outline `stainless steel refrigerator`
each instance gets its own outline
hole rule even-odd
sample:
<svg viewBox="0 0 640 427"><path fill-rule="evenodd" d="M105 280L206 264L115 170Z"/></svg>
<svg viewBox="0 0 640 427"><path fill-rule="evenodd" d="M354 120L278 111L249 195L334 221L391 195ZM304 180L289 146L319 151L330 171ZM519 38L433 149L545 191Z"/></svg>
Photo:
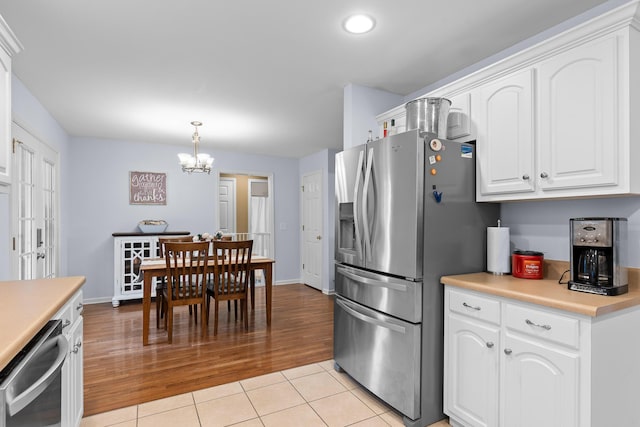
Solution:
<svg viewBox="0 0 640 427"><path fill-rule="evenodd" d="M439 139L434 135L413 130L352 148L336 154L335 171L336 205L334 343L334 358L336 366L402 414L406 426L425 426L445 417L442 410L443 342L443 288L439 278L444 275L484 271L486 264L486 227L495 224L499 216L499 205L475 203L475 145Z"/></svg>

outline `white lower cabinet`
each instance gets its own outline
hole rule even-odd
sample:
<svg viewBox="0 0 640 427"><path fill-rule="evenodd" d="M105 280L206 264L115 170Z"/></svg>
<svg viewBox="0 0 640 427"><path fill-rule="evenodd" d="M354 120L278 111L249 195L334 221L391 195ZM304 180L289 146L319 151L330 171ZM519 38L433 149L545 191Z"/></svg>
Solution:
<svg viewBox="0 0 640 427"><path fill-rule="evenodd" d="M448 348L448 354L445 358L446 385L445 404L456 417L466 424L471 425L488 427L498 425L498 357L500 333L498 327L484 322L469 319L454 314L447 317L449 330L447 336Z"/></svg>
<svg viewBox="0 0 640 427"><path fill-rule="evenodd" d="M63 366L62 373L62 426L79 426L83 415L83 339L83 316L82 291L78 290L74 295L57 314L54 318L62 320L63 330L63 335L67 338L69 345L69 352Z"/></svg>
<svg viewBox="0 0 640 427"><path fill-rule="evenodd" d="M564 351L535 340L526 339L507 333L504 341L502 361L502 386L504 390L500 407L504 408L500 425L507 426L546 426L551 427L578 426L578 409L577 411L579 357L577 353Z"/></svg>
<svg viewBox="0 0 640 427"><path fill-rule="evenodd" d="M640 340L630 338L637 335L636 328L640 321L640 308L633 307L597 317L586 316L446 285L445 298L444 410L453 426L548 427L640 425L640 407L637 403L637 385L640 381L640 371L637 367L640 356Z"/></svg>

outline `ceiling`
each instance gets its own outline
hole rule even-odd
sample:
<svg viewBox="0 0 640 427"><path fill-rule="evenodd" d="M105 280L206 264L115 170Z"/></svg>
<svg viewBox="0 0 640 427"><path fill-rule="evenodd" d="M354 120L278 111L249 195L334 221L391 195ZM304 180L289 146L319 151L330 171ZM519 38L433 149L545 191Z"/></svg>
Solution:
<svg viewBox="0 0 640 427"><path fill-rule="evenodd" d="M289 157L302 157L327 148L342 148L343 87L350 83L407 95L599 4L605 0L401 0L332 0L312 1L290 0L0 0L0 12L25 49L14 57L13 72L71 136L190 145L193 120L200 120L201 151L230 150ZM376 18L376 29L365 35L349 35L341 29L343 19L354 12L364 12Z"/></svg>

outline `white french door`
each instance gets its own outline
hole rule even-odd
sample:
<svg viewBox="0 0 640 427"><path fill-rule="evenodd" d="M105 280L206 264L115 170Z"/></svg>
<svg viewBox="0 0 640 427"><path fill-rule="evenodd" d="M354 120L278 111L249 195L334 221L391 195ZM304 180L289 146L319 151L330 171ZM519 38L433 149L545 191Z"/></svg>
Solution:
<svg viewBox="0 0 640 427"><path fill-rule="evenodd" d="M13 122L12 131L14 142L13 154L12 207L13 262L13 276L23 280L57 277L58 273L59 229L59 199L58 154L19 125Z"/></svg>

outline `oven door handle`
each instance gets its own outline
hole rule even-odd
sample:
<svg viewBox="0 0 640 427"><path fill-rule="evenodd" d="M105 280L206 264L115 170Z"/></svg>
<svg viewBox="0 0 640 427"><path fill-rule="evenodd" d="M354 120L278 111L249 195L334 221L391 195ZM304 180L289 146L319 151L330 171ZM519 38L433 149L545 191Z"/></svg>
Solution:
<svg viewBox="0 0 640 427"><path fill-rule="evenodd" d="M344 301L336 298L335 303L337 304L350 315L364 322L372 324L381 327L389 329L402 334L406 334L406 328L401 326L379 320L372 317L366 315L357 311Z"/></svg>
<svg viewBox="0 0 640 427"><path fill-rule="evenodd" d="M58 346L58 354L55 360L45 373L36 381L18 396L13 396L9 390L7 393L7 400L6 402L8 414L13 416L22 410L40 395L54 380L57 373L61 369L66 357L68 350L68 341L63 335L59 335L54 339L49 339L36 351L39 353L50 351L53 347Z"/></svg>

